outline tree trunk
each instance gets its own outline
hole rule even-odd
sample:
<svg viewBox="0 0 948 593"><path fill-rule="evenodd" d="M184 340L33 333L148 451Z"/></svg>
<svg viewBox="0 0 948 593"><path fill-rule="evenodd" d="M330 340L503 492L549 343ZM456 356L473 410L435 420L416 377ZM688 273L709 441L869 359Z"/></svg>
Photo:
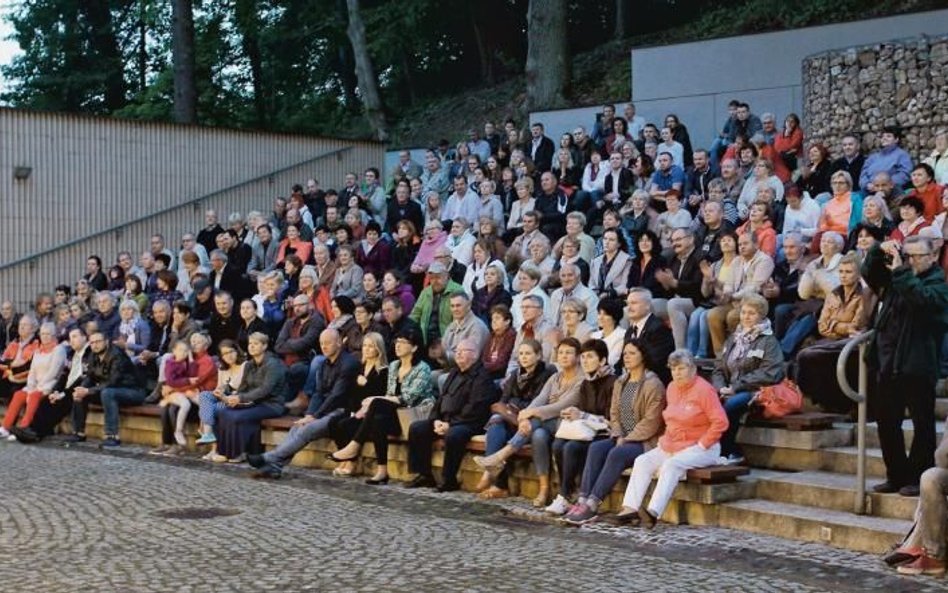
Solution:
<svg viewBox="0 0 948 593"><path fill-rule="evenodd" d="M138 93L144 93L147 85L147 27L145 22L144 5L143 0L139 0L139 17L138 26L139 30L138 51Z"/></svg>
<svg viewBox="0 0 948 593"><path fill-rule="evenodd" d="M106 111L113 112L120 109L126 105L126 89L124 77L124 64L116 35L108 2L101 0L81 2L80 4L91 27L91 35L90 44L93 49L95 62L104 76L104 102Z"/></svg>
<svg viewBox="0 0 948 593"><path fill-rule="evenodd" d="M197 96L195 76L195 53L194 30L192 4L191 0L173 0L172 7L172 51L174 82L174 104L173 108L175 121L179 123L197 124Z"/></svg>
<svg viewBox="0 0 948 593"><path fill-rule="evenodd" d="M355 65L351 43L347 39L342 39L336 44L338 48L333 61L333 67L339 77L345 99L347 110L353 113L357 111L358 99L356 89L358 82L355 75ZM348 12L346 0L336 0L336 10L340 27L348 23Z"/></svg>
<svg viewBox="0 0 948 593"><path fill-rule="evenodd" d="M236 23L242 38L242 47L250 65L251 80L253 89L253 99L256 124L260 126L265 126L267 122L267 94L265 85L259 37L260 25L256 0L238 0L235 7L236 11Z"/></svg>
<svg viewBox="0 0 948 593"><path fill-rule="evenodd" d="M528 111L560 107L564 105L570 89L571 79L571 62L567 41L566 0L530 0L527 15L527 27L528 43L526 64L525 68Z"/></svg>
<svg viewBox="0 0 948 593"><path fill-rule="evenodd" d="M471 17L471 21L475 40L480 62L481 79L488 84L494 84L493 67L493 60L488 43L472 11Z"/></svg>
<svg viewBox="0 0 948 593"><path fill-rule="evenodd" d="M628 35L628 8L627 4L628 0L616 0L615 26L614 37L618 39L625 39Z"/></svg>
<svg viewBox="0 0 948 593"><path fill-rule="evenodd" d="M387 124L375 74L367 46L364 25L359 12L359 0L347 0L348 16L349 21L347 31L353 50L355 62L355 71L366 116L369 122L376 131L376 138L381 141L386 141L388 137Z"/></svg>

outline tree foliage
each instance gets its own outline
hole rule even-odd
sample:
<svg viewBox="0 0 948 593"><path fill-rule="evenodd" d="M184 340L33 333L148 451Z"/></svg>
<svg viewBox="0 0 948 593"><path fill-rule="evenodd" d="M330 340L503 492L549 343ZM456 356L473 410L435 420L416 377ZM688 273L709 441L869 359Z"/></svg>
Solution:
<svg viewBox="0 0 948 593"><path fill-rule="evenodd" d="M195 77L198 122L209 125L366 137L374 133L364 116L363 96L356 79L354 54L347 32L346 0L193 0ZM10 17L22 54L0 72L8 85L0 100L17 107L173 121L172 0L24 0ZM524 78L527 49L527 0L360 0L367 47L388 121L398 124L398 116L450 96ZM573 54L589 51L626 34L629 44L681 40L665 35L669 31L686 31L689 39L819 23L895 11L910 0L881 0L870 8L859 0L805 0L790 4L772 0L746 0L725 6L708 0L565 0L569 51ZM911 0L913 10L930 6L939 0Z"/></svg>

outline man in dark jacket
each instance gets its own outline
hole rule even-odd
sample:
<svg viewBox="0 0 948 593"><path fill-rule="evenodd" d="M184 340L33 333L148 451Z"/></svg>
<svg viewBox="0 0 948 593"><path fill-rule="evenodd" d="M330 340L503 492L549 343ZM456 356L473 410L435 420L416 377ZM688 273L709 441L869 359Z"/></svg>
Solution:
<svg viewBox="0 0 948 593"><path fill-rule="evenodd" d="M542 123L536 122L531 125L531 142L527 147L527 151L534 163L538 172L543 173L551 170L554 154L556 149L555 145L551 139L545 136L544 131L544 127Z"/></svg>
<svg viewBox="0 0 948 593"><path fill-rule="evenodd" d="M686 228L679 228L672 231L671 239L675 256L668 268L656 271L655 277L670 294L667 309L667 315L671 326L676 348L686 348L688 321L696 306L702 299L701 288L703 276L700 266L702 255L695 247L695 237L691 230Z"/></svg>
<svg viewBox="0 0 948 593"><path fill-rule="evenodd" d="M441 485L436 488L441 492L455 491L461 488L456 477L469 440L475 435L481 433L490 415L490 405L496 401L498 396L494 383L480 361L480 350L472 340L463 339L455 347L455 362L457 367L448 374L441 395L436 402L428 419L412 423L409 430L409 470L418 475L406 485L411 488L436 486L431 467L432 446L436 437L444 437L444 461Z"/></svg>
<svg viewBox="0 0 948 593"><path fill-rule="evenodd" d="M231 263L227 254L218 249L211 252L210 257L211 269L208 279L214 290L214 293L227 292L239 303L248 293L244 275L248 262L243 262L243 267L238 263Z"/></svg>
<svg viewBox="0 0 948 593"><path fill-rule="evenodd" d="M395 190L395 200L389 200L386 219L386 231L394 238L397 234L397 226L400 221L405 220L410 221L419 233L423 227L424 222L421 206L410 198L410 186L406 183L400 182Z"/></svg>
<svg viewBox="0 0 948 593"><path fill-rule="evenodd" d="M344 348L338 330L328 329L321 332L318 339L325 356L320 357L318 372L314 378L312 395L305 415L294 423L287 436L277 448L262 455L248 455L248 464L260 470L258 477L278 479L285 465L290 462L294 455L309 443L317 439L328 437L335 422L357 409L358 402L353 401L353 392L361 369L358 360Z"/></svg>
<svg viewBox="0 0 948 593"><path fill-rule="evenodd" d="M72 419L74 434L72 440L78 442L85 440L85 427L89 401L97 400L103 407L105 419L103 447L114 447L120 445L119 432L119 405L140 405L146 396L144 385L134 365L122 349L110 344L104 333L96 332L89 337L89 348L92 352L87 359L84 377L81 384L73 390L74 405Z"/></svg>
<svg viewBox="0 0 948 593"><path fill-rule="evenodd" d="M876 379L870 382L869 402L874 408L878 422L878 432L888 479L874 488L876 492L885 493L898 492L905 496L918 496L921 474L934 463L935 440L934 388L938 373L939 348L943 335L948 327L948 288L943 270L937 265L937 254L928 238L915 236L905 240L903 247L907 264L903 265L903 258L898 242L888 241L871 249L863 263L863 278L882 300L872 323L875 331L866 360ZM913 423L914 436L910 451L906 458L902 424L907 406Z"/></svg>
<svg viewBox="0 0 948 593"><path fill-rule="evenodd" d="M207 330L212 342L212 352L216 353L220 343L225 339L237 340L240 327L240 320L234 313L234 299L228 292L220 292L214 298L215 311L212 315L207 325Z"/></svg>
<svg viewBox="0 0 948 593"><path fill-rule="evenodd" d="M784 255L784 259L775 265L773 276L764 283L761 288L761 293L768 301L774 324L774 333L778 340L783 338L795 317L795 305L801 300L798 289L801 276L806 266L805 247L802 236L795 232L791 232L783 235L782 242Z"/></svg>
<svg viewBox="0 0 948 593"><path fill-rule="evenodd" d="M293 297L292 303L294 316L286 319L276 340L274 351L281 356L288 368L287 381L291 398L295 398L306 381L320 334L327 327L322 315L315 311L309 298L304 293ZM296 405L287 404L290 409L305 406L300 398Z"/></svg>
<svg viewBox="0 0 948 593"><path fill-rule="evenodd" d="M416 331L421 335L421 328L417 323L406 316L401 299L396 296L390 295L383 298L381 309L383 324L389 336L396 336L405 331ZM388 360L393 361L397 358L394 348L394 340L388 340L386 344Z"/></svg>
<svg viewBox="0 0 948 593"><path fill-rule="evenodd" d="M666 385L671 379L671 373L667 366L668 356L675 350L674 341L671 330L652 311L652 294L648 289L638 287L630 289L626 299L628 326L624 339L626 343L637 338L645 349L646 358L655 367L649 369L656 373Z"/></svg>
<svg viewBox="0 0 948 593"><path fill-rule="evenodd" d="M705 201L700 208L700 214L692 225L695 235L695 244L703 259L711 264L723 258L720 246L720 238L723 233L734 230L732 225L724 217L723 203L716 201Z"/></svg>

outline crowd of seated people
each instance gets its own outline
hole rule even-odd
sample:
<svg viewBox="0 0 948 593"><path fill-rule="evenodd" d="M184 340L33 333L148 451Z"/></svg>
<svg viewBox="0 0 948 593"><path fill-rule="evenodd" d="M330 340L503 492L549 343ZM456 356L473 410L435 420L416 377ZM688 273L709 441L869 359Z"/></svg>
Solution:
<svg viewBox="0 0 948 593"><path fill-rule="evenodd" d="M861 270L880 252L912 246L933 257L938 271L948 269L943 241L948 203L946 133L937 134L932 156L916 163L900 145L899 128L881 129L881 148L864 155L858 134L845 135L837 147L808 138L797 116L755 115L746 103L733 101L721 133L704 147L672 113L654 126L626 105L621 117L607 104L589 130L580 124L554 143L538 121L522 130L511 120L498 130L491 122L452 149L446 141L428 150L420 164L405 150L385 176L375 167L346 175L339 190L322 190L314 178L259 211L226 214L206 210L202 227L173 244L157 232L136 259L131 251L88 256L76 282L39 295L29 308L0 304L0 398L8 402L0 436L31 443L52 434L64 418L71 418L70 440L83 441L90 402L105 410L104 447L120 445L120 407L151 402L163 407L164 443L154 453L184 454L188 418L199 420L198 443L212 462L248 462L267 477L278 477L296 452L315 438L334 438L339 475L354 475L364 444L373 443L379 464L368 484L387 484L387 438L400 435L408 441L411 487L459 488L459 467L470 438L486 432L486 454L476 461L484 469L478 488L486 499L509 495L507 460L529 444L540 487L534 504L577 523L592 519L624 468L633 471L620 520L655 524L681 472L702 464L741 463L737 431L761 389L795 378L811 404L847 414L853 405L833 387L832 368L845 340L871 327L880 296ZM286 440L274 451L261 450L260 422L288 413L299 416ZM444 440L444 471L437 481L431 466L432 444ZM898 483L907 495L917 491L917 474ZM660 482L647 506L643 496L656 471ZM695 374L705 366L715 366L708 381ZM912 416L933 423L933 410ZM937 378L939 360L925 371ZM922 466L934 451L919 451Z"/></svg>

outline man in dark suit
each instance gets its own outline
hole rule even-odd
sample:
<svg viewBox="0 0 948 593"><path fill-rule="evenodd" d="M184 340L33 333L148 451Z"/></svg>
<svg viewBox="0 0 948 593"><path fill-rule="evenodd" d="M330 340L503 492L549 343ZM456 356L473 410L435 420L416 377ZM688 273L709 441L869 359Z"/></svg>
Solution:
<svg viewBox="0 0 948 593"><path fill-rule="evenodd" d="M654 368L652 369L666 385L671 379L670 371L667 366L668 357L675 349L673 336L670 330L652 311L652 295L648 289L638 287L630 289L627 298L627 315L629 326L625 336L625 342L637 339L642 346L647 359Z"/></svg>
<svg viewBox="0 0 948 593"><path fill-rule="evenodd" d="M444 383L441 396L437 399L428 419L414 422L410 425L408 442L409 454L409 470L418 475L406 485L411 488L436 486L431 467L432 446L435 439L439 437L444 438L444 457L442 483L437 488L440 492L454 491L460 488L457 476L468 442L474 435L482 433L485 424L490 415L490 406L498 399L494 384L480 359L480 348L472 339L462 339L455 348L455 362L457 367L450 371Z"/></svg>
<svg viewBox="0 0 948 593"><path fill-rule="evenodd" d="M536 167L537 172L542 173L550 171L552 167L552 162L555 150L555 146L552 140L544 135L544 127L542 123L536 122L531 125L531 132L532 138L530 146L528 147L530 156Z"/></svg>
<svg viewBox="0 0 948 593"><path fill-rule="evenodd" d="M217 240L218 249L224 252L232 266L238 270L245 271L252 257L252 253L250 245L240 240L236 231L230 229L218 235Z"/></svg>
<svg viewBox="0 0 948 593"><path fill-rule="evenodd" d="M246 282L241 270L229 262L229 258L223 251L216 249L210 254L211 271L209 276L209 280L216 295L222 291L229 293L238 303L242 300L246 294Z"/></svg>
<svg viewBox="0 0 948 593"><path fill-rule="evenodd" d="M671 326L676 348L686 348L688 321L696 306L703 298L701 291L703 276L700 266L702 254L695 246L694 233L688 228L679 228L672 231L671 240L675 256L667 269L656 270L655 278L670 294L667 310L667 317Z"/></svg>

